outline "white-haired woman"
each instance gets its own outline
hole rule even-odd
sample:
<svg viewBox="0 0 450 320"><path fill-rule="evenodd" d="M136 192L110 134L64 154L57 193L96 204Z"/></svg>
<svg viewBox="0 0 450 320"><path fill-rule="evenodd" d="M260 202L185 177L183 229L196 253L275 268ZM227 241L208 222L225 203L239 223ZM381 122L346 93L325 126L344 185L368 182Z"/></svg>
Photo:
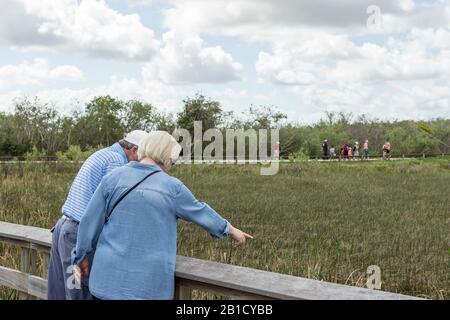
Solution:
<svg viewBox="0 0 450 320"><path fill-rule="evenodd" d="M96 191L80 223L76 248L73 253L72 262L80 268L75 268L77 277L82 279L89 275L89 288L92 295L98 299L173 299L177 233L176 222L178 218L196 223L210 233L214 237L219 238L229 235L235 240L237 246L242 247L251 236L235 228L205 203L199 202L182 182L167 173L179 156L181 147L171 135L163 131L154 131L142 140L138 149L139 162L131 162L127 165L117 169L103 179ZM95 249L94 257L90 267L90 255Z"/></svg>

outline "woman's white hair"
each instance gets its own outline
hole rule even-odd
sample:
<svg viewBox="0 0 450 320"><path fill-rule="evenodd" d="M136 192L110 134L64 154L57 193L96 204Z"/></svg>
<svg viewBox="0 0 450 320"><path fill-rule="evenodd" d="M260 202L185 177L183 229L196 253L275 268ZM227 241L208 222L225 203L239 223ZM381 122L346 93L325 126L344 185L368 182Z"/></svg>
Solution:
<svg viewBox="0 0 450 320"><path fill-rule="evenodd" d="M146 157L153 159L156 162L168 168L177 160L182 149L178 142L168 132L164 131L152 131L144 138L140 142L138 148L138 159L140 160Z"/></svg>

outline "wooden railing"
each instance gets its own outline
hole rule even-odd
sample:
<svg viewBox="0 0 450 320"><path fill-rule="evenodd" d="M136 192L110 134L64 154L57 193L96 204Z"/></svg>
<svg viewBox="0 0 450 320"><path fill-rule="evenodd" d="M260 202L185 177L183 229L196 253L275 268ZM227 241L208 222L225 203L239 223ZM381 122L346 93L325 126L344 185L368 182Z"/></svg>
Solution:
<svg viewBox="0 0 450 320"><path fill-rule="evenodd" d="M35 157L27 160L27 156L0 156L0 163L6 162L7 163L28 163L26 162L35 163L50 163L54 162L69 163L83 163L84 160L71 161L65 160L61 160L56 156L47 156ZM450 156L450 153L444 153L392 153L390 158L396 158L400 159L405 158L426 158L445 157ZM209 163L213 162L220 163L248 162L250 160L238 160L235 156L229 157L224 156L222 160L203 158L200 160L196 160L192 154L191 162L202 163ZM383 158L382 153L378 152L374 152L370 154L370 159L376 159ZM323 159L323 156L319 155L314 156L307 156L311 160ZM251 161L255 162L258 161L262 162L267 161L271 161L270 157L267 159L255 159ZM281 155L279 159L281 161L285 160L289 160L289 157L286 155ZM360 155L356 158L360 159L364 159L364 155L362 151L360 151ZM340 157L338 153L336 159Z"/></svg>
<svg viewBox="0 0 450 320"><path fill-rule="evenodd" d="M418 299L416 297L331 283L232 265L178 256L176 266L176 299L192 299L192 290L197 290L235 299L302 299L306 300L327 299L360 300L372 299L381 300ZM0 243L7 243L19 246L21 250L20 271L0 266L0 285L20 291L22 299L31 299L35 298L46 299L47 293L47 282L45 278L36 275L38 255L43 273L46 275L51 244L51 232L46 229L9 223L0 221Z"/></svg>

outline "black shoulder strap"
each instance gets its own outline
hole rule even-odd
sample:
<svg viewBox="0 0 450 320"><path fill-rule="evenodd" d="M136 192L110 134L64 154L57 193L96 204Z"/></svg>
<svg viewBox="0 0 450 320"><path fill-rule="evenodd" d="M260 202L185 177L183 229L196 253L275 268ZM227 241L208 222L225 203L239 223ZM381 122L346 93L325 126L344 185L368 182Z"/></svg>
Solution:
<svg viewBox="0 0 450 320"><path fill-rule="evenodd" d="M120 201L132 191L140 184L145 180L154 174L155 174L161 171L159 170L157 170L150 173L143 178L134 185L125 191L117 200L112 207L112 208L107 216L106 215L105 223L109 221L111 215L116 206L120 203Z"/></svg>

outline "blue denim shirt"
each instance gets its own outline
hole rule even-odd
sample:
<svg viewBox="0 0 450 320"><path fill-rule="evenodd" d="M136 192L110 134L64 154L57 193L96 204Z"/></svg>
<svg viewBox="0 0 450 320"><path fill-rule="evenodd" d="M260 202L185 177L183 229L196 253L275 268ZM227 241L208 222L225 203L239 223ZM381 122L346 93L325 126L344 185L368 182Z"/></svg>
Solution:
<svg viewBox="0 0 450 320"><path fill-rule="evenodd" d="M72 255L73 263L78 264L88 254L95 250L89 278L89 287L92 294L101 299L173 299L177 241L177 232L176 223L178 218L196 223L216 238L225 237L228 233L229 223L206 204L198 201L182 182L162 171L151 176L125 197L116 207L110 217L109 221L105 224L105 213L124 191L152 171L160 170L159 166L133 162L115 170L104 178L95 192L79 225L77 243Z"/></svg>

